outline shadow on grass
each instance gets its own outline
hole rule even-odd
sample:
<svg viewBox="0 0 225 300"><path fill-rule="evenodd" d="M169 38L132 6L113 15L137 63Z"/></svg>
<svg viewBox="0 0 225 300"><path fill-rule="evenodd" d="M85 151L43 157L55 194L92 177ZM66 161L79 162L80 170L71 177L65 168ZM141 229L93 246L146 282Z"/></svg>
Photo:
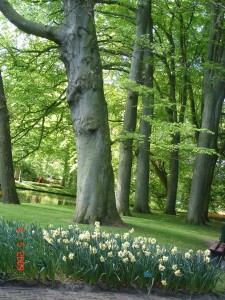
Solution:
<svg viewBox="0 0 225 300"><path fill-rule="evenodd" d="M141 233L141 235L146 235L158 239L159 242L165 244L171 244L177 246L178 244L184 248L195 247L195 251L199 246L202 249L207 249L209 241L213 241L217 240L220 233L219 226L218 228L210 227L200 227L192 225L185 223L183 217L169 216L168 215L160 216L147 215L143 216L139 214L135 214L135 216L131 218L129 217L124 217L123 219L125 223L133 227L136 233L136 234Z"/></svg>

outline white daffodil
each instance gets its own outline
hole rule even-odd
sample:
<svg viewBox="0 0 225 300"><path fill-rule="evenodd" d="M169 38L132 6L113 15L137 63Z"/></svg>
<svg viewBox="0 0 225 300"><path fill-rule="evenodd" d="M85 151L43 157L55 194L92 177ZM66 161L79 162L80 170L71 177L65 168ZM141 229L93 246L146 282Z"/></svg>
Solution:
<svg viewBox="0 0 225 300"><path fill-rule="evenodd" d="M75 259L74 258L74 253L69 253L68 258L71 260Z"/></svg>
<svg viewBox="0 0 225 300"><path fill-rule="evenodd" d="M161 282L163 286L167 286L167 284L166 280L162 280Z"/></svg>

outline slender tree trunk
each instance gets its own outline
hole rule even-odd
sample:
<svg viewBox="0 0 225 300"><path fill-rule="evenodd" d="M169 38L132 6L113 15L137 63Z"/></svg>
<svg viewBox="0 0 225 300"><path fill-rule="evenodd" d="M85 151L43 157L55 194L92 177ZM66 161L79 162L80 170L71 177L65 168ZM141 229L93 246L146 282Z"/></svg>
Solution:
<svg viewBox="0 0 225 300"><path fill-rule="evenodd" d="M172 144L175 148L172 152L170 158L170 168L169 166L170 173L168 183L167 195L167 199L165 211L166 214L175 215L176 215L176 206L177 190L178 184L179 164L179 151L177 147L178 147L180 140L180 134L178 133L173 136L173 140Z"/></svg>
<svg viewBox="0 0 225 300"><path fill-rule="evenodd" d="M190 79L188 76L187 81L188 79L188 84L187 88L188 94L190 101L190 107L192 123L195 127L196 125L196 129L199 129L199 125L197 120L197 116L195 107L194 94L191 82L190 83ZM198 141L199 135L199 131L196 130L195 133L195 139L197 143Z"/></svg>
<svg viewBox="0 0 225 300"><path fill-rule="evenodd" d="M153 113L154 97L152 89L153 89L153 52L147 49L144 53L144 59L148 60L145 64L144 85L152 90L148 93L145 93L142 98L143 100L142 117L140 121L140 129L139 131L140 135L144 136L143 141L140 141L138 146L137 155L136 183L134 210L134 211L142 213L151 213L149 206L149 184L150 162L149 158L150 154L150 144L151 126L150 122L143 119L146 117L153 117ZM147 31L149 35L149 40L151 44L153 40L153 24L150 11L148 22Z"/></svg>
<svg viewBox="0 0 225 300"><path fill-rule="evenodd" d="M114 179L111 161L110 136L109 132L107 107L104 95L103 88L102 69L97 40L92 6L94 2L87 3L83 1L77 2L75 6L73 0L66 0L64 3L64 11L65 15L63 27L62 28L64 37L61 44L61 57L66 67L68 79L67 98L71 113L76 139L76 147L78 155L77 199L76 211L74 221L80 223L93 223L97 220L104 224L123 224L116 209L114 189Z"/></svg>
<svg viewBox="0 0 225 300"><path fill-rule="evenodd" d="M69 161L68 163L69 157L69 147L65 150L66 154L65 152L64 162L63 175L61 185L65 187L69 186L68 185L69 171Z"/></svg>
<svg viewBox="0 0 225 300"><path fill-rule="evenodd" d="M204 149L209 153L200 152L197 154L195 162L190 197L189 207L187 217L187 222L198 225L205 224L206 220L205 221L204 207L206 207L209 196L209 184L211 187L212 179L212 174L214 171L215 163L214 154L210 154L210 150L216 151L217 145L218 127L225 95L225 82L224 78L225 58L225 39L224 24L224 8L222 8L222 2L219 0L212 3L212 10L208 49L206 62L207 62L204 73L204 90L203 97L204 104L203 108L201 129L204 129L199 133L198 149Z"/></svg>
<svg viewBox="0 0 225 300"><path fill-rule="evenodd" d="M21 181L21 169L22 168L19 167L15 168L14 175L14 179L20 181Z"/></svg>
<svg viewBox="0 0 225 300"><path fill-rule="evenodd" d="M203 212L203 218L205 221L209 221L208 213L210 200L211 188L213 180L214 172L216 164L218 157L218 155L212 155L211 158L213 160L211 164L210 163L211 167L209 170L208 177L207 191L205 195L204 205Z"/></svg>
<svg viewBox="0 0 225 300"><path fill-rule="evenodd" d="M172 140L171 144L173 148L170 153L170 158L169 171L167 189L167 197L165 213L172 214L176 214L175 208L176 202L176 198L178 182L178 174L179 164L178 155L179 157L178 142L179 142L177 134L171 134ZM167 74L169 81L169 90L170 88L169 94L170 106L166 108L168 116L169 122L173 124L178 122L177 114L176 93L176 88L175 55L175 44L173 38L172 31L167 33L168 40L171 46L170 53L169 64L164 56L163 61L164 61Z"/></svg>
<svg viewBox="0 0 225 300"><path fill-rule="evenodd" d="M167 203L165 211L166 214L176 215L176 208L177 194L179 174L179 152L180 136L180 132L176 132L172 137L172 145L174 149L172 150L170 160L170 167L168 184L167 199ZM181 60L180 62L183 68L182 81L182 87L180 100L180 104L179 117L177 116L178 112L177 105L174 105L174 108L172 121L183 123L184 121L184 116L186 108L187 98L187 88L188 84L187 67L187 49L186 34L185 36L186 30L182 14L178 14L179 23L180 27L179 28L180 54ZM175 79L172 75L171 80L171 89L172 87L171 96L172 102L176 103L175 102L175 91L176 87L175 83ZM172 71L175 75L175 65L173 59L171 65L172 67ZM178 1L177 4L179 8L182 4Z"/></svg>
<svg viewBox="0 0 225 300"><path fill-rule="evenodd" d="M149 174L150 170L149 161L150 141L149 139L151 131L151 126L149 122L141 120L140 125L140 134L144 136L143 141L139 142L137 153L137 160L136 181L135 200L134 207L134 211L141 213L150 213L149 202ZM151 107L144 107L143 110L142 115L150 115ZM143 105L147 105L145 101L143 101Z"/></svg>
<svg viewBox="0 0 225 300"><path fill-rule="evenodd" d="M166 195L168 183L167 174L165 170L164 163L161 163L161 161L158 162L153 160L154 159L150 158L150 161L155 170L156 174L159 178L164 187L165 191L165 195Z"/></svg>
<svg viewBox="0 0 225 300"><path fill-rule="evenodd" d="M13 161L12 157L11 140L10 134L9 117L4 90L3 82L0 70L0 178L2 194L2 200L4 204L20 204L16 190L15 182L14 178Z"/></svg>
<svg viewBox="0 0 225 300"><path fill-rule="evenodd" d="M169 173L170 171L168 182L167 197L167 201L165 211L166 214L175 215L176 213L176 208L177 194L179 175L179 152L180 136L180 132L178 132L172 135L172 145L174 149L171 151ZM179 119L179 123L183 123L184 121L184 116L186 107L187 95L187 82L186 69L184 72L183 85L183 89L181 95L181 106Z"/></svg>
<svg viewBox="0 0 225 300"><path fill-rule="evenodd" d="M176 213L176 209L175 211L176 206L177 190L178 184L179 162L179 151L178 147L180 140L180 133L176 133L172 135L172 141L171 143L173 148L171 151L170 156L169 171L167 189L167 195L165 213L168 214L175 215ZM175 86L175 76L171 75L170 78L170 100L172 104L173 102L173 109L168 109L168 113L169 117L171 123L176 123L177 121L177 109L176 105ZM173 68L173 63L172 66Z"/></svg>
<svg viewBox="0 0 225 300"><path fill-rule="evenodd" d="M131 215L129 208L129 200L130 190L131 174L133 154L132 148L133 140L129 138L120 143L120 152L118 174L116 196L116 203L118 212L123 215ZM134 132L136 128L137 114L137 109L138 93L134 91L130 90L127 96L125 114L124 118L123 133L125 136L127 132ZM132 80L136 83L140 84L142 80L142 72L143 52L143 47L140 46L140 42L135 44L132 57L130 76L130 80ZM141 1L141 3L137 11L136 16L136 24L137 28L136 37L137 39L146 34L147 23L148 17L150 13L150 2Z"/></svg>

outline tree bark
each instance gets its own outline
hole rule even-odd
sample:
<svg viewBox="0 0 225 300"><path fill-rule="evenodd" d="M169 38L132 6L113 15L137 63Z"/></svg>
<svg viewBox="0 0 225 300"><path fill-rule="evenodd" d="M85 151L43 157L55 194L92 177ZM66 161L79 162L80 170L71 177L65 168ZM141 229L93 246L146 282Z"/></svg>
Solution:
<svg viewBox="0 0 225 300"><path fill-rule="evenodd" d="M120 150L119 163L117 183L116 198L116 203L119 214L126 215L130 216L129 201L130 189L133 152L132 150L133 140L129 138L120 143ZM136 129L137 115L137 109L138 93L134 91L130 90L127 96L125 114L124 118L123 133L125 136L127 132L133 133ZM134 48L132 58L130 75L130 79L139 85L142 81L142 71L143 55L144 51L142 46L140 46L140 41L134 45ZM148 17L150 13L150 1L142 1L136 13L136 27L137 25L136 37L137 39L146 34L147 24Z"/></svg>
<svg viewBox="0 0 225 300"><path fill-rule="evenodd" d="M205 71L204 72L204 88L203 99L204 103L202 117L201 131L199 135L198 148L208 150L208 153L204 153L203 150L197 154L195 162L190 197L189 207L187 217L187 222L196 225L202 225L206 223L204 212L204 207L209 196L209 193L212 181L212 174L214 171L215 164L214 153L210 154L209 151L212 150L216 151L217 147L218 127L225 95L225 82L224 78L225 58L225 47L224 16L224 8L221 9L223 3L219 0L212 3L212 9L211 22L207 55Z"/></svg>
<svg viewBox="0 0 225 300"><path fill-rule="evenodd" d="M111 161L110 136L109 131L107 105L104 97L102 73L102 68L97 41L93 11L94 1L84 1L64 0L63 4L64 10L64 17L63 22L60 28L52 27L29 21L18 15L6 0L0 1L0 9L3 13L12 23L25 32L43 37L51 40L57 43L60 48L60 57L64 63L68 77L67 100L70 108L76 140L76 146L78 158L77 201L75 216L74 221L80 223L93 223L99 220L101 224L110 225L121 225L122 221L116 209L114 186L114 179Z"/></svg>
<svg viewBox="0 0 225 300"><path fill-rule="evenodd" d="M205 197L203 211L203 218L205 221L209 221L208 213L210 201L211 188L213 180L214 174L214 172L216 164L218 157L218 155L212 155L211 160L213 161L210 164L210 168L208 172L208 179L207 190L205 194Z"/></svg>
<svg viewBox="0 0 225 300"><path fill-rule="evenodd" d="M177 189L178 185L179 161L179 152L178 145L180 141L180 133L176 133L172 134L172 140L171 144L173 149L171 150L170 155L169 172L167 184L167 193L166 206L165 213L168 214L175 215L176 213L175 206L176 208ZM169 120L172 123L177 123L177 116L176 95L175 91L176 89L175 66L174 58L171 58L171 74L168 73L170 86L170 96L171 108L167 109Z"/></svg>
<svg viewBox="0 0 225 300"><path fill-rule="evenodd" d="M149 184L150 162L150 144L151 126L150 122L145 120L144 118L147 117L153 118L154 103L153 84L153 74L154 70L153 65L153 54L151 50L146 50L144 53L144 59L148 60L145 64L144 83L145 86L152 90L144 94L142 98L143 100L142 117L140 121L140 128L139 132L141 136L144 136L143 141L140 141L138 146L137 153L136 185L135 196L134 211L141 213L145 213L150 214L151 212L149 206ZM149 34L149 40L151 44L153 41L153 23L151 15L151 2L150 5L150 13L148 19L147 34Z"/></svg>
<svg viewBox="0 0 225 300"><path fill-rule="evenodd" d="M96 35L93 11L93 2L78 1L74 7L74 0L68 0L64 2L64 22L62 27L63 37L61 45L61 58L65 65L68 79L67 98L71 113L76 139L76 146L78 158L77 197L76 211L74 221L80 223L93 223L97 220L104 224L118 224L122 223L117 211L115 203L114 184L114 178L111 163L111 154L107 107L104 95L103 86L102 69Z"/></svg>
<svg viewBox="0 0 225 300"><path fill-rule="evenodd" d="M65 151L64 162L63 174L62 178L61 185L65 187L68 187L69 170L69 157L70 159L69 151L69 147L68 147L63 151Z"/></svg>
<svg viewBox="0 0 225 300"><path fill-rule="evenodd" d="M179 22L179 32L180 50L181 64L183 68L182 73L182 87L180 101L180 110L178 111L179 106L175 104L176 102L176 95L175 97L176 89L176 79L174 75L169 75L171 84L171 101L174 105L173 113L169 113L171 114L170 120L174 122L184 123L184 116L186 108L187 98L187 88L188 84L187 69L187 45L185 33L187 29L185 28L183 17L180 12L178 16ZM172 145L174 149L172 149L170 159L169 178L168 183L167 198L167 202L165 212L166 214L175 215L176 213L176 208L177 194L179 175L179 153L180 135L179 131L172 135ZM171 71L175 74L175 65L174 60L175 59L171 58ZM175 51L175 46L172 35L171 36L170 40L173 51ZM178 7L182 4L178 1L177 3ZM179 112L179 117L177 116ZM172 53L175 54L175 52Z"/></svg>
<svg viewBox="0 0 225 300"><path fill-rule="evenodd" d="M168 181L167 175L164 165L164 161L163 163L160 161L155 161L151 156L150 161L155 170L156 174L159 178L164 187L165 191L165 196L167 191Z"/></svg>
<svg viewBox="0 0 225 300"><path fill-rule="evenodd" d="M12 156L11 139L10 134L9 115L7 107L1 71L0 72L0 178L2 194L2 200L4 204L20 204L16 190L15 182L14 178L13 161Z"/></svg>
<svg viewBox="0 0 225 300"><path fill-rule="evenodd" d="M163 62L165 66L166 72L168 77L169 89L169 96L170 106L166 108L167 113L169 122L173 124L178 122L177 112L176 95L176 88L175 55L175 45L171 29L168 32L165 27L165 33L167 37L168 41L170 45L169 57L168 62L166 57L162 57ZM179 140L178 139L178 134L174 133L176 134L171 134L172 139L171 143L173 148L170 153L169 173L168 177L167 186L167 193L166 206L165 213L170 214L176 214L176 210L172 208L176 206L176 199L178 182L178 178L179 162L178 158L179 154L178 145Z"/></svg>
<svg viewBox="0 0 225 300"><path fill-rule="evenodd" d="M174 148L171 153L170 157L170 161L169 172L170 172L168 181L167 198L166 206L165 210L165 214L176 215L176 203L178 182L179 166L179 152L178 147L180 140L180 134L178 133L173 135L173 139L172 144Z"/></svg>

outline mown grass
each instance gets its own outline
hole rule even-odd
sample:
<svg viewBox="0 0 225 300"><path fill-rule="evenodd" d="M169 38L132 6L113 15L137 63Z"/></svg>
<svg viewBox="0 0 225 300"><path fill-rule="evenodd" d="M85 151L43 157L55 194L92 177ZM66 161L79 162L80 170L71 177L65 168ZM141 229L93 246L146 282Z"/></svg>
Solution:
<svg viewBox="0 0 225 300"><path fill-rule="evenodd" d="M65 206L34 204L28 203L24 203L20 205L6 204L0 204L0 214L4 219L11 220L19 221L29 223L34 223L43 227L53 223L55 226L66 225L70 225L73 219L74 210L74 206Z"/></svg>
<svg viewBox="0 0 225 300"><path fill-rule="evenodd" d="M169 244L174 245L184 250L189 249L197 250L200 249L205 250L214 241L218 241L220 236L222 222L218 221L211 221L208 226L202 226L204 227L190 225L185 222L185 215L172 216L156 213L150 215L146 215L134 213L132 217L123 217L124 222L128 228L134 228L134 236L143 236L155 238L161 244ZM8 220L15 220L27 223L34 223L43 227L53 223L56 226L65 226L72 224L75 207L71 205L67 206L63 206L25 203L20 205L12 205L0 204L0 216ZM117 232L122 233L127 231L127 228L116 228L104 227L104 230L115 233ZM89 225L82 225L85 227Z"/></svg>

